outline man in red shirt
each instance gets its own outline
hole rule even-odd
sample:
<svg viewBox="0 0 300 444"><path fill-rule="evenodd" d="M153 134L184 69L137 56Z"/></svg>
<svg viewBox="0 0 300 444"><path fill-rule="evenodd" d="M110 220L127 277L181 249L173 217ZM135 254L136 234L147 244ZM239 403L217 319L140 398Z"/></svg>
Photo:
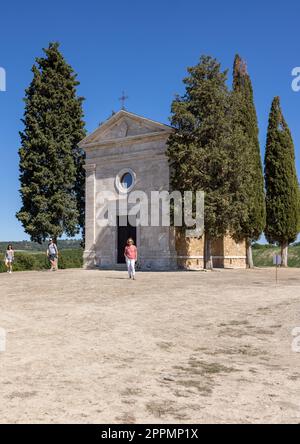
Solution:
<svg viewBox="0 0 300 444"><path fill-rule="evenodd" d="M129 278L135 280L135 264L137 260L137 249L132 238L127 239L127 244L125 248L125 252L124 253L127 265L128 270Z"/></svg>

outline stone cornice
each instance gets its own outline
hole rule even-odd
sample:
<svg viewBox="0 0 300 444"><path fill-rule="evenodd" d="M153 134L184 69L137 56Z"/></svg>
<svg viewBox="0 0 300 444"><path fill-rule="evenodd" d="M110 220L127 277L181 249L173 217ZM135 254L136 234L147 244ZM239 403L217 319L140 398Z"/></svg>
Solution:
<svg viewBox="0 0 300 444"><path fill-rule="evenodd" d="M87 163L89 164L85 164L83 167L88 175L89 174L95 173L96 169L96 165L95 163L91 164Z"/></svg>

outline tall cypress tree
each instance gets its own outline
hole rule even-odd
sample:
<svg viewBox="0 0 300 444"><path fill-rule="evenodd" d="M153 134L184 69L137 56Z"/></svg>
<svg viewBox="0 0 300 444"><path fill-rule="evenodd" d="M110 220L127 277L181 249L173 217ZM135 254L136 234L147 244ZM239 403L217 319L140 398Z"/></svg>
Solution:
<svg viewBox="0 0 300 444"><path fill-rule="evenodd" d="M291 133L285 120L281 110L279 97L275 97L272 104L269 120L266 149L265 160L266 203L267 209L267 221L265 233L267 240L271 243L277 243L281 246L283 263L285 267L288 265L288 247L290 243L295 241L299 230L299 189L295 164L295 157L294 146Z"/></svg>
<svg viewBox="0 0 300 444"><path fill-rule="evenodd" d="M236 55L234 63L233 74L233 92L235 96L235 101L237 111L235 115L236 122L241 128L244 134L244 142L242 148L238 150L241 162L243 166L241 186L243 189L241 193L244 198L243 202L244 212L240 212L240 219L237 213L235 228L235 237L239 240L246 239L247 247L247 259L249 268L253 268L252 246L252 242L258 239L262 233L265 227L266 218L265 201L264 182L260 148L258 133L259 133L251 80L247 70L246 64L239 55Z"/></svg>
<svg viewBox="0 0 300 444"><path fill-rule="evenodd" d="M233 159L232 129L230 112L231 102L230 94L226 86L227 72L222 72L218 61L208 56L202 56L198 65L188 68L188 77L183 80L187 90L182 97L178 97L173 101L171 111L172 111L171 122L175 130L168 140L168 154L171 170L171 183L173 190L183 191L205 191L205 268L212 269L211 252L211 240L225 236L232 224L233 205L231 180L233 175Z"/></svg>
<svg viewBox="0 0 300 444"><path fill-rule="evenodd" d="M45 57L37 58L32 70L33 74L33 79L25 94L24 131L20 133L21 139L21 147L19 151L20 161L20 174L22 207L17 216L27 233L33 241L41 242L50 236L56 238L65 233L69 236L74 236L83 227L84 211L84 153L78 147L78 143L85 135L82 106L83 98L77 96L76 89L79 83L73 70L66 62L60 51L58 43L50 43L48 48L44 49Z"/></svg>

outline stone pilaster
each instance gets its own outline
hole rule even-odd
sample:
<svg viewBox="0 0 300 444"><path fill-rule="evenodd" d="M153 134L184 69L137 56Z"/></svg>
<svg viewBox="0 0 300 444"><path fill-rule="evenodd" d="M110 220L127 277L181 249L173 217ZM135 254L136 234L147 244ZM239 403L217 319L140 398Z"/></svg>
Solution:
<svg viewBox="0 0 300 444"><path fill-rule="evenodd" d="M96 219L96 204L95 200L96 190L96 164L85 164L86 178L86 184L85 207L85 241L84 264L84 268L95 268L95 253Z"/></svg>

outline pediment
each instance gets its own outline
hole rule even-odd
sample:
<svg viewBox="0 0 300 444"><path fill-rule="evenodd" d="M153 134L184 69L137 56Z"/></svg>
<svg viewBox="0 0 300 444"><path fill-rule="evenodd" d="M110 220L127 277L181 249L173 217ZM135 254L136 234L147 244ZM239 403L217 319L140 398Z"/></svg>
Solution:
<svg viewBox="0 0 300 444"><path fill-rule="evenodd" d="M106 141L111 141L138 136L148 135L160 133L169 133L173 130L170 126L130 113L124 110L121 110L110 118L105 122L91 134L84 139L79 145L84 148L85 145L92 144L103 143Z"/></svg>

